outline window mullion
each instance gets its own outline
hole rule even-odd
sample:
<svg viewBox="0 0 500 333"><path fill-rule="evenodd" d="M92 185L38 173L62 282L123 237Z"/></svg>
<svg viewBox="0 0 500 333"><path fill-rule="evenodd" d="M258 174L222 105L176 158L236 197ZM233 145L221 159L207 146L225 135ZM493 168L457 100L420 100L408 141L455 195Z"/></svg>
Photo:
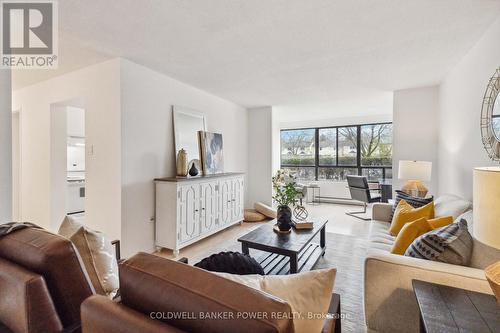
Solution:
<svg viewBox="0 0 500 333"><path fill-rule="evenodd" d="M356 130L357 132L357 154L357 161L358 175L362 175L361 162L361 125L358 125Z"/></svg>
<svg viewBox="0 0 500 333"><path fill-rule="evenodd" d="M336 129L336 161L335 166L339 166L338 160L339 156L338 157L339 153L338 136L338 126Z"/></svg>
<svg viewBox="0 0 500 333"><path fill-rule="evenodd" d="M319 130L317 127L315 130L315 180L318 181L319 168Z"/></svg>

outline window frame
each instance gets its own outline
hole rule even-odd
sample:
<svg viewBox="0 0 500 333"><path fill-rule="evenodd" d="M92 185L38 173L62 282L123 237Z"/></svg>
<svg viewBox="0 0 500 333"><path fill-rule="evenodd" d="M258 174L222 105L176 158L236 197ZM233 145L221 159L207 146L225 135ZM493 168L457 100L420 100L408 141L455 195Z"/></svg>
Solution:
<svg viewBox="0 0 500 333"><path fill-rule="evenodd" d="M386 169L392 169L392 166L365 166L361 164L361 128L364 126L389 124L392 126L393 122L380 122L376 123L368 123L353 125L327 126L321 127L290 128L284 128L280 130L280 168L315 168L315 181L319 180L319 168L345 169L349 168L356 169L361 176L364 169L382 169L382 179L386 180ZM315 151L314 156L315 156L313 165L307 165L297 164L293 165L287 164L282 164L282 157L283 145L281 137L281 132L286 131L292 131L294 130L314 130L314 137ZM339 144L339 128L345 128L348 127L355 127L357 135L356 142L356 165L339 165L339 152L338 148ZM335 165L326 165L320 164L319 153L320 148L319 143L319 131L322 129L335 129L336 135L336 148Z"/></svg>

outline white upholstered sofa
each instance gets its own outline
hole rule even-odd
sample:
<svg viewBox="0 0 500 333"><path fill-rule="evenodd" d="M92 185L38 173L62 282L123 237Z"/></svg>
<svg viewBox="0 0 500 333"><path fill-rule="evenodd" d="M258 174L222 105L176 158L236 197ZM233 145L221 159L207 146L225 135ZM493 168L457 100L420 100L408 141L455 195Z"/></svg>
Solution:
<svg viewBox="0 0 500 333"><path fill-rule="evenodd" d="M387 204L374 204L372 211L373 217L370 236L370 244L365 262L364 277L364 307L366 323L369 332L419 332L419 313L412 287L412 280L416 279L491 294L493 293L484 275L483 269L490 264L500 260L500 251L486 246L475 239L470 267L460 266L396 255L389 252L396 237L391 236L388 231L390 225L391 205ZM451 195L445 195L435 200L435 208L436 216L452 215L455 217L466 218L472 235L472 212L470 203Z"/></svg>

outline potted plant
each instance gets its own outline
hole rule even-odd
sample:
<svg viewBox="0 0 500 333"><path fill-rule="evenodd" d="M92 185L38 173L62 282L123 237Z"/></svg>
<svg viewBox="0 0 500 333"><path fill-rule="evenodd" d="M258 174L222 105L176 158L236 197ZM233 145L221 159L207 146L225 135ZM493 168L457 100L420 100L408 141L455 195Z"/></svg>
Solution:
<svg viewBox="0 0 500 333"><path fill-rule="evenodd" d="M272 183L274 192L273 199L278 205L277 210L277 225L280 231L286 232L290 230L292 226L292 211L290 207L291 205L295 205L297 196L299 192L297 192L295 179L287 170L278 170L272 178Z"/></svg>

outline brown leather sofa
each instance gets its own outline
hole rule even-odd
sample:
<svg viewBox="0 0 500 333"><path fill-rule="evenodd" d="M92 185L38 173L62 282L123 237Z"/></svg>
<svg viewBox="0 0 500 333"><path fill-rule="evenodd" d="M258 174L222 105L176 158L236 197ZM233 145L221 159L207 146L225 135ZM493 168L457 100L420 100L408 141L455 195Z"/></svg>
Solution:
<svg viewBox="0 0 500 333"><path fill-rule="evenodd" d="M130 333L134 332L149 333L157 332L174 333L182 332L225 333L234 333L277 332L290 333L294 332L291 308L286 302L254 289L226 279L201 269L145 253L140 253L120 264L121 302L114 302L102 296L93 296L84 301L81 309L83 333ZM325 322L323 332L340 332L340 320L330 319ZM337 298L332 302L331 311L340 308L339 299ZM243 318L250 313L259 313L259 318Z"/></svg>
<svg viewBox="0 0 500 333"><path fill-rule="evenodd" d="M0 238L0 324L0 330L9 330L16 333L34 333L67 332L78 331L80 327L80 306L84 300L95 293L79 255L71 242L65 238L41 229L28 228L16 231Z"/></svg>

